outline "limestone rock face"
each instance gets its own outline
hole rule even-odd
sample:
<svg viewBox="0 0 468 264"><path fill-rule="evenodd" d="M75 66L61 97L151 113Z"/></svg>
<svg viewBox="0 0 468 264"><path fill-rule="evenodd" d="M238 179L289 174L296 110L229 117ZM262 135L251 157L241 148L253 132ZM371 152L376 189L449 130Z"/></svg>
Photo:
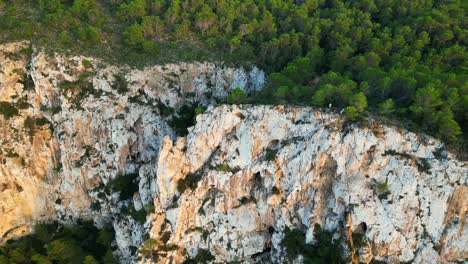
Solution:
<svg viewBox="0 0 468 264"><path fill-rule="evenodd" d="M149 67L139 70L124 66L116 67L95 59L78 56L48 55L23 42L0 45L0 208L2 215L0 222L0 242L30 232L33 224L39 221L51 221L72 222L78 219L92 219L99 225L110 223L115 227L120 256L123 262L131 262L131 248L139 246L145 231L144 220L139 222L122 212L140 211L152 204L156 183L156 166L160 148L165 136L175 137L176 128L171 125L179 116L178 110L213 104L224 99L232 89L238 86L248 91L258 90L263 87L264 73L255 67L250 70L231 68L211 63L183 63ZM113 180L129 174L136 191L130 199L122 199L119 191L112 187Z"/></svg>
<svg viewBox="0 0 468 264"><path fill-rule="evenodd" d="M0 54L0 112L5 113L0 115L0 211L2 216L0 222L0 239L4 240L30 232L30 223L36 221L55 219L55 197L54 193L59 183L59 177L54 169L59 161L59 144L46 124L34 120L43 116L29 105L35 98L33 92L25 88L26 84L25 80L28 55L18 51L25 47L26 43L15 43L2 46ZM22 115L15 115L16 111L20 111Z"/></svg>
<svg viewBox="0 0 468 264"><path fill-rule="evenodd" d="M97 59L80 56L47 55L24 42L0 45L0 213L0 242L31 232L34 223L45 221L73 222L79 219L93 220L97 225L112 224L116 233L116 254L123 263L180 263L201 254L213 254L216 264L234 261L284 263L286 255L282 245L286 227L305 231L307 243L316 243L312 228L315 224L341 238L348 261L368 263L373 260L391 263L404 262L427 263L460 261L468 258L467 197L467 168L444 149L443 144L432 138L373 123L366 127L347 125L339 114L305 107L259 106L218 106L234 87L240 87L249 92L262 90L266 75L259 69L232 68L210 63L184 63L135 69L107 64ZM187 116L196 105L208 108L195 118ZM358 245L350 238L356 233L362 234L364 241ZM192 123L186 136L178 137ZM157 252L157 260L147 257Z"/></svg>
<svg viewBox="0 0 468 264"><path fill-rule="evenodd" d="M308 242L313 242L313 225L320 224L324 229L341 234L357 232L365 225L365 246L353 250L359 251L359 261L368 263L371 259L389 262L403 262L430 263L462 260L468 258L468 230L465 225L467 205L467 168L444 150L441 143L429 137L419 137L413 133L379 125L369 128L345 125L338 114L322 112L309 108L255 106L255 107L220 106L198 116L196 124L185 139L179 138L175 144L167 137L158 161L157 188L154 199L156 208L155 222L162 222L168 225L155 224L150 232L151 238L160 241L163 234L170 234L167 244L178 245L177 250L165 252L159 263L180 263L187 257L195 257L201 249L210 251L218 262L241 261L253 262L260 259L280 263L284 261L284 250L281 245L285 227L304 229ZM181 179L196 181L195 187L177 191L176 187Z"/></svg>

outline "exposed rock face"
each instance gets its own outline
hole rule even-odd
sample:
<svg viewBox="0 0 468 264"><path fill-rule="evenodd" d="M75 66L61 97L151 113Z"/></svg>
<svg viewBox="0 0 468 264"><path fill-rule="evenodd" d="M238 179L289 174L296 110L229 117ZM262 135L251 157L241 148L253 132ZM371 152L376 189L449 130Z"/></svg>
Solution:
<svg viewBox="0 0 468 264"><path fill-rule="evenodd" d="M53 56L37 51L33 53L27 43L13 43L0 46L0 113L0 144L0 206L2 214L0 221L0 241L29 232L32 224L38 221L92 219L98 223L113 223L123 262L130 262L131 247L137 247L142 241L144 227L130 216L121 214L122 206L141 211L144 206L152 204L155 185L155 164L164 135L174 137L175 131L169 124L178 110L186 104L204 105L213 104L227 96L230 90L238 86L249 91L262 89L265 74L254 67L249 71L241 68L230 68L210 63L181 64L149 67L142 70L111 66L93 58ZM130 173L135 176L136 192L131 200L121 201L120 195L107 185L115 178Z"/></svg>
<svg viewBox="0 0 468 264"><path fill-rule="evenodd" d="M181 64L149 67L142 70L111 66L93 58L53 56L37 51L31 54L27 43L0 44L0 226L0 242L29 232L33 223L40 221L72 222L78 219L92 219L98 224L112 223L116 232L117 253L123 263L155 262L144 257L143 251L157 251L159 263L179 263L202 252L211 252L218 262L239 261L252 262L261 261L282 263L285 259L285 251L281 244L286 226L306 231L306 242L314 242L313 227L316 223L342 237L349 260L365 262L375 259L392 263L402 261L421 263L456 261L468 258L467 197L467 168L444 149L441 143L431 138L376 124L366 128L346 125L338 114L317 111L310 108L251 106L211 106L226 97L231 89L238 86L250 91L263 89L264 73L254 67L250 70L230 68L208 63ZM196 117L196 124L186 137L176 137L178 110L189 104L209 106L206 112ZM366 242L360 247L350 245L350 233L364 234ZM123 190L115 181L129 179ZM147 211L146 222L134 213ZM152 240L142 245L146 232Z"/></svg>
<svg viewBox="0 0 468 264"><path fill-rule="evenodd" d="M284 254L281 244L284 227L297 227L306 231L308 242L313 241L313 227L317 222L325 229L338 233L356 232L363 226L368 245L358 249L360 262L368 262L372 259L390 262L402 262L431 263L462 260L468 258L468 229L465 225L467 205L467 169L446 152L440 142L430 138L418 138L415 134L388 127L361 128L345 125L337 114L315 111L310 108L278 107L253 107L221 106L196 117L198 122L185 139L181 138L173 144L169 137L165 139L158 163L155 222L167 222L167 226L154 224L150 236L160 242L162 235L169 231L171 235L167 243L178 245L177 250L167 252L161 263L179 263L185 258L184 251L193 258L201 248L209 250L218 262L237 261L252 261L261 256L272 262L283 262ZM180 179L194 179L194 175L201 176L195 188L178 192L176 186Z"/></svg>

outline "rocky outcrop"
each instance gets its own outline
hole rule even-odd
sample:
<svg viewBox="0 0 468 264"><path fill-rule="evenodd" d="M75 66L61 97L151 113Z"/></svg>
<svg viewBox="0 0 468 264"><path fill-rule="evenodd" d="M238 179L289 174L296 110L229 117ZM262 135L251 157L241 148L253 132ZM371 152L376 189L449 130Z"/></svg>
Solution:
<svg viewBox="0 0 468 264"><path fill-rule="evenodd" d="M122 260L129 263L132 248L136 248L142 241L144 218L137 222L132 215L143 210L153 203L156 171L155 166L162 141L165 136L175 137L179 124L171 125L177 121L179 109L193 111L194 106L203 106L224 100L232 88L239 87L249 91L262 89L264 78L264 73L254 67L250 70L231 68L211 63L184 63L150 67L139 70L124 66L116 67L95 59L79 56L69 57L56 54L50 55L32 48L27 42L0 45L0 52L0 174L0 205L2 216L0 223L0 236L2 241L29 232L35 222L56 220L64 222L71 222L77 219L93 219L97 224L111 223L115 230ZM135 192L129 199L121 199L120 190L112 187L123 176L129 177ZM189 120L182 119L181 126L188 126L184 122Z"/></svg>
<svg viewBox="0 0 468 264"><path fill-rule="evenodd" d="M287 256L283 242L287 228L303 231L307 243L318 243L313 231L316 224L340 239L347 261L370 263L370 261L430 263L459 261L468 258L467 199L467 168L444 149L444 145L434 139L374 122L364 127L348 124L339 114L305 107L259 106L214 106L223 101L231 89L238 86L249 92L262 89L265 75L255 67L249 70L208 63L185 63L136 69L109 65L97 59L78 56L50 55L30 48L28 42L0 45L0 224L0 241L26 234L35 222L56 220L65 223L83 219L93 220L97 225L112 224L116 232L117 254L123 263L179 263L197 256L214 257L214 262L285 262ZM201 106L194 126L190 127L186 136L181 136L193 122L194 106Z"/></svg>
<svg viewBox="0 0 468 264"><path fill-rule="evenodd" d="M367 263L372 259L389 262L403 262L430 263L462 260L468 258L468 230L465 226L467 205L467 169L446 152L440 142L428 137L419 137L413 133L376 124L372 128L346 124L337 114L317 111L311 108L279 107L249 107L223 106L211 109L197 117L197 122L186 138L179 138L175 144L169 138L165 139L158 163L155 222L167 223L167 225L153 225L151 237L159 242L165 234L168 245L176 245L178 249L161 253L160 263L179 263L188 257L195 257L200 250L209 250L218 262L241 261L251 262L261 257L269 261L283 263L285 255L281 244L285 227L298 228L306 232L306 242L314 242L313 228L315 224L344 238L350 259ZM350 248L347 233L363 232L365 240L360 248ZM195 181L191 188L176 188L185 182Z"/></svg>

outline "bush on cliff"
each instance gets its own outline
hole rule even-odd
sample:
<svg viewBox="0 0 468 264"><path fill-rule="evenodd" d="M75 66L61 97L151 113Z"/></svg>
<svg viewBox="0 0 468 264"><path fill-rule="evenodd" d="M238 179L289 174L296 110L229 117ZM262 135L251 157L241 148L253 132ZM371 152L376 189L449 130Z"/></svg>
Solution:
<svg viewBox="0 0 468 264"><path fill-rule="evenodd" d="M83 222L75 225L43 224L37 224L34 228L34 233L20 238L16 240L9 240L6 244L0 246L0 263L11 263L26 264L30 263L47 264L57 263L58 264L82 264L103 263L110 264L119 262L111 254L112 251L111 244L114 239L114 232L112 228L106 227L102 229L98 229L91 222Z"/></svg>
<svg viewBox="0 0 468 264"><path fill-rule="evenodd" d="M341 254L342 250L339 240L333 240L333 233L322 230L319 224L314 225L314 233L315 243L311 244L307 244L305 241L305 234L302 230L296 229L284 228L285 236L281 243L281 244L285 249L287 255L287 259L293 261L300 255L304 258L304 263L328 263L332 264L345 263Z"/></svg>

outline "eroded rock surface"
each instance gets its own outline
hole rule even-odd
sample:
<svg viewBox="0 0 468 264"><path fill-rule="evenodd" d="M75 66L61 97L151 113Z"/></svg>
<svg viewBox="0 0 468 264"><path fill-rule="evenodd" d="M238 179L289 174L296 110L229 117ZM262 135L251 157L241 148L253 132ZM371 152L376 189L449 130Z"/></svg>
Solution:
<svg viewBox="0 0 468 264"><path fill-rule="evenodd" d="M173 143L169 138L165 139L158 164L158 178L155 199L156 213L154 222L164 222L168 225L154 225L150 236L160 242L163 234L170 232L169 244L177 245L178 249L164 253L161 263L181 262L188 256L195 257L200 249L209 250L218 262L264 260L283 263L285 254L281 245L285 227L305 229L307 242L314 241L313 228L315 224L344 237L347 232L357 232L363 225L366 242L362 248L358 248L360 262L368 262L372 259L390 262L403 262L430 263L462 260L467 258L468 230L465 225L467 205L467 169L444 150L440 142L428 137L421 138L411 132L376 125L371 129L343 124L342 118L335 114L316 111L310 108L279 107L252 107L222 106L197 116L197 125L191 129L188 136ZM176 187L180 179L195 179L196 187L178 192Z"/></svg>
<svg viewBox="0 0 468 264"><path fill-rule="evenodd" d="M232 88L240 87L248 91L258 90L263 87L264 73L254 67L248 71L242 68L231 68L210 63L184 63L150 67L140 70L123 67L116 67L95 59L76 56L49 55L31 48L27 42L0 45L0 173L0 205L2 216L0 223L0 237L2 241L31 231L31 227L35 222L56 220L68 223L77 219L92 219L99 224L110 223L114 226L122 260L130 263L131 251L141 243L145 228L142 221L136 222L130 212L142 210L153 203L157 159L162 141L165 136L175 137L177 129L174 124L180 108L191 110L197 105L205 106L225 99ZM110 187L110 182L123 175L132 175L135 192L132 199L122 200L118 192Z"/></svg>
<svg viewBox="0 0 468 264"><path fill-rule="evenodd" d="M181 263L202 253L214 255L216 262L284 262L286 255L282 243L286 227L304 230L307 243L315 243L313 228L316 224L342 238L345 255L349 261L368 263L372 261L429 263L462 261L468 257L467 200L467 167L446 151L440 142L429 137L373 123L366 127L348 126L340 115L305 107L259 106L213 106L223 101L232 88L239 86L247 91L262 90L265 76L259 69L230 68L209 63L179 64L149 67L141 70L113 66L92 58L51 55L30 48L27 42L0 45L0 232L1 241L28 233L35 222L56 220L66 223L89 218L99 225L112 224L116 232L117 254L123 263ZM176 135L191 119L181 119L182 115L196 105L209 107L206 112L196 117L196 123L183 138ZM365 240L357 247L350 238L353 233L363 234ZM150 260L144 252L159 256Z"/></svg>

